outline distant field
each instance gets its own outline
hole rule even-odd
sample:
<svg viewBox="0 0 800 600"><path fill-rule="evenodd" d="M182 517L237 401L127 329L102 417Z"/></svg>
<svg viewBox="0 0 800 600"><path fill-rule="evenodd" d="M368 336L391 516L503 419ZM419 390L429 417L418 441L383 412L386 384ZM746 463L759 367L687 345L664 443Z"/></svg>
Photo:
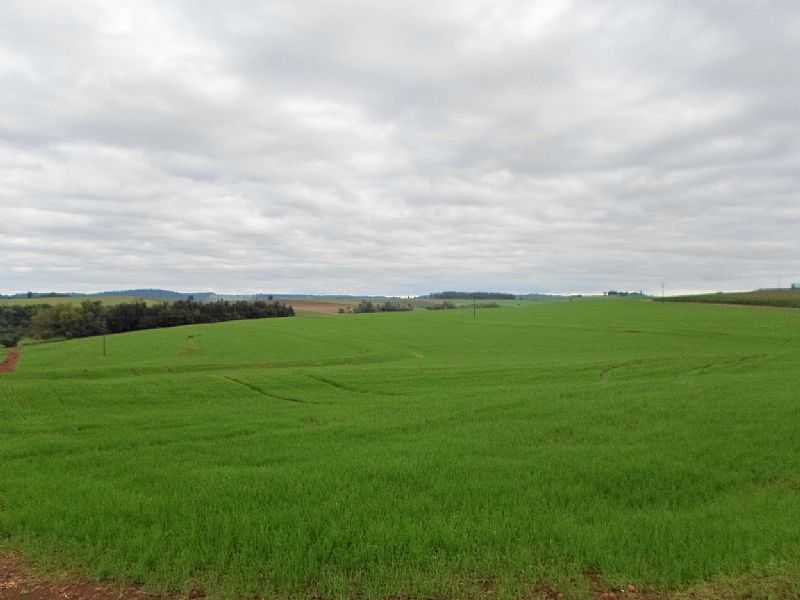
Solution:
<svg viewBox="0 0 800 600"><path fill-rule="evenodd" d="M54 297L16 298L11 299L5 298L0 298L0 305L38 305L45 304L52 305L70 303L79 303L86 300L99 301L105 304L117 304L129 302L134 302L141 299L133 297L121 296L109 296L87 297L76 296L78 297Z"/></svg>
<svg viewBox="0 0 800 600"><path fill-rule="evenodd" d="M685 592L700 598L800 598L800 311L743 309L634 300L529 303L479 313L463 310L337 316L314 315L144 331L107 337L107 357L100 338L28 346L16 373L0 376L0 548L22 553L45 569L76 568L93 577L143 583L149 590L201 590L225 598L556 598L555 589L577 599L633 584L638 591Z"/></svg>
<svg viewBox="0 0 800 600"><path fill-rule="evenodd" d="M345 309L354 305L358 302L347 302L332 300L310 300L304 299L302 300L279 300L291 306L297 311L304 312L310 312L328 314L337 314L340 308Z"/></svg>
<svg viewBox="0 0 800 600"><path fill-rule="evenodd" d="M785 289L781 290L764 290L745 292L724 293L722 292L707 294L669 297L658 300L665 302L684 302L745 305L787 307L800 308L800 289Z"/></svg>
<svg viewBox="0 0 800 600"><path fill-rule="evenodd" d="M474 305L472 300L458 299L447 300L433 299L414 299L414 304L421 308L434 305L439 305L445 302L451 303L459 307L470 308ZM502 307L519 307L528 306L536 302L544 302L537 300L477 300L475 303L479 306L483 304L496 304ZM553 300L554 302L560 300Z"/></svg>

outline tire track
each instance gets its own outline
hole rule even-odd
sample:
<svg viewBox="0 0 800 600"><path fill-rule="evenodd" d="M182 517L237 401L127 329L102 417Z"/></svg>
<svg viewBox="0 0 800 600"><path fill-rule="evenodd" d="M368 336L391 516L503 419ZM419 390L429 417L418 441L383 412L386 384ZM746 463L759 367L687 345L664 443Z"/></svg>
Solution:
<svg viewBox="0 0 800 600"><path fill-rule="evenodd" d="M337 389L354 393L369 395L398 396L402 394L397 393L376 391L375 391L356 388L327 378L319 375L307 373L306 376L315 381L328 385Z"/></svg>
<svg viewBox="0 0 800 600"><path fill-rule="evenodd" d="M236 384L244 387L263 396L289 402L303 404L318 404L317 402L309 401L273 393L274 392L269 392L258 386L235 378L230 376L223 376L224 379Z"/></svg>

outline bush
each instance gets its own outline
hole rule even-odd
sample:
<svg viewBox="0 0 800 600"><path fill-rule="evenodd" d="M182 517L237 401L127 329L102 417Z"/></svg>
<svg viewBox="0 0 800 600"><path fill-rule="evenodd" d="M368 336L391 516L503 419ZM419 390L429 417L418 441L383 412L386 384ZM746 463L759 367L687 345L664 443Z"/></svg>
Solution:
<svg viewBox="0 0 800 600"><path fill-rule="evenodd" d="M16 346L21 339L21 335L17 333L9 331L0 332L0 345L8 348L12 348Z"/></svg>
<svg viewBox="0 0 800 600"><path fill-rule="evenodd" d="M415 309L411 303L403 303L395 301L387 301L382 304L378 303L376 304L367 300L362 300L357 306L353 308L353 313L365 313L388 312L411 311Z"/></svg>
<svg viewBox="0 0 800 600"><path fill-rule="evenodd" d="M413 305L409 303L405 303L393 301L386 301L383 305L379 305L378 310L382 312L396 312L413 311L414 309Z"/></svg>
<svg viewBox="0 0 800 600"><path fill-rule="evenodd" d="M451 302L443 301L443 302L426 306L425 308L429 310L445 310L456 309L457 305Z"/></svg>
<svg viewBox="0 0 800 600"><path fill-rule="evenodd" d="M40 310L49 307L46 305L21 305L17 306L0 306L0 345L11 347L15 346L26 335L30 335L31 324L33 316Z"/></svg>
<svg viewBox="0 0 800 600"><path fill-rule="evenodd" d="M358 305L353 308L353 313L373 313L377 312L377 307L370 301L361 300Z"/></svg>

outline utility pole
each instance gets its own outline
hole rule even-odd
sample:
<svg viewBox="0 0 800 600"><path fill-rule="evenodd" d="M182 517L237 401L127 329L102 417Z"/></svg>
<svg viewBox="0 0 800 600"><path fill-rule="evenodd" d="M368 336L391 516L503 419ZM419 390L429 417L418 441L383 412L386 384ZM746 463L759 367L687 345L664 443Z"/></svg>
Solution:
<svg viewBox="0 0 800 600"><path fill-rule="evenodd" d="M473 295L473 316L475 321L477 318L477 310L476 297L477 296Z"/></svg>
<svg viewBox="0 0 800 600"><path fill-rule="evenodd" d="M103 356L106 357L107 355L106 335L105 334L102 336L103 344Z"/></svg>
<svg viewBox="0 0 800 600"><path fill-rule="evenodd" d="M662 280L661 287L662 294L661 295L663 300L665 294L664 289L665 291L665 286L663 281Z"/></svg>

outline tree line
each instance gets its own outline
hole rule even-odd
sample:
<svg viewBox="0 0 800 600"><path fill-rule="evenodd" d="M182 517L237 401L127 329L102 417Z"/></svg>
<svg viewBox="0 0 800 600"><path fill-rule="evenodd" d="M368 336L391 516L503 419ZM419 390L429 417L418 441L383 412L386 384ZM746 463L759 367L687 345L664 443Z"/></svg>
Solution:
<svg viewBox="0 0 800 600"><path fill-rule="evenodd" d="M291 306L278 302L252 301L222 301L203 303L190 299L167 303L153 303L137 302L106 305L98 301L85 301L79 304L71 304L0 307L0 343L6 346L14 346L24 337L43 339L63 338L67 339L148 329L237 320L295 316Z"/></svg>
<svg viewBox="0 0 800 600"><path fill-rule="evenodd" d="M482 308L498 308L501 306L496 302L481 302L473 304L464 304L458 305L452 302L446 300L439 303L425 305L424 308L428 310L444 310L461 309Z"/></svg>
<svg viewBox="0 0 800 600"><path fill-rule="evenodd" d="M387 301L383 303L374 303L368 300L362 300L358 305L352 308L352 313L365 313L388 312L396 312L413 311L414 307L412 303L408 302L391 301Z"/></svg>
<svg viewBox="0 0 800 600"><path fill-rule="evenodd" d="M38 311L50 307L47 305L14 305L10 306L0 306L0 345L7 347L14 347L24 337L30 334L32 321L33 317Z"/></svg>

